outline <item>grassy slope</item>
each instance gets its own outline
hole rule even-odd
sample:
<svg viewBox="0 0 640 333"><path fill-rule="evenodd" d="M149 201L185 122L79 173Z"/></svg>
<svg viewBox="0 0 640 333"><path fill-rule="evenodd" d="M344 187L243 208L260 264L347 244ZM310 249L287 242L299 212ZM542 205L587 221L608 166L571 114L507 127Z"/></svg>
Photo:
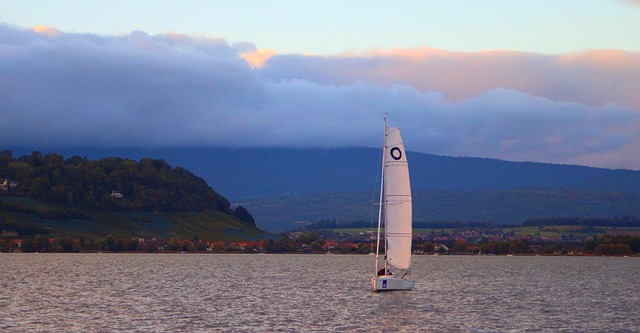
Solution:
<svg viewBox="0 0 640 333"><path fill-rule="evenodd" d="M180 213L158 212L120 211L84 211L92 219L43 219L34 212L21 212L0 210L0 221L34 225L48 229L52 234L61 233L67 233L90 238L111 235L115 237L135 237L148 238L153 237L166 239L173 237L188 239L195 237L202 239L232 241L252 240L271 237L272 236L230 215L212 211L208 211L200 213L192 212ZM7 204L34 211L53 210L65 210L61 207L58 207L22 197L2 196L2 200Z"/></svg>

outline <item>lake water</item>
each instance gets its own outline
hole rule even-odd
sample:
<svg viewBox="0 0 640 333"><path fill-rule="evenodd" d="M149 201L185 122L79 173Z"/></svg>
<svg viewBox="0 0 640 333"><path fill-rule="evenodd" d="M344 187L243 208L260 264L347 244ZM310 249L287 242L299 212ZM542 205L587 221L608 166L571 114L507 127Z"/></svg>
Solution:
<svg viewBox="0 0 640 333"><path fill-rule="evenodd" d="M0 332L432 332L640 332L640 258L556 257L414 256L413 278L417 281L416 290L405 292L372 293L368 282L373 272L373 257L364 255L245 255L185 254L0 254Z"/></svg>

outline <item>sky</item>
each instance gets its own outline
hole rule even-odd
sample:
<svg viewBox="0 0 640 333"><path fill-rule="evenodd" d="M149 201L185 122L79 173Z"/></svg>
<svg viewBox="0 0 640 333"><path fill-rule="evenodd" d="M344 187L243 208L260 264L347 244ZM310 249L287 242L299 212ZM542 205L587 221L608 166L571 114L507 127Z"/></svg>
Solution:
<svg viewBox="0 0 640 333"><path fill-rule="evenodd" d="M381 146L382 118L386 115L390 125L400 127L408 150L451 156L467 156L640 170L640 0L405 1L245 1L69 1L0 1L0 146L14 147L133 146L147 147L216 146L249 147L308 147Z"/></svg>

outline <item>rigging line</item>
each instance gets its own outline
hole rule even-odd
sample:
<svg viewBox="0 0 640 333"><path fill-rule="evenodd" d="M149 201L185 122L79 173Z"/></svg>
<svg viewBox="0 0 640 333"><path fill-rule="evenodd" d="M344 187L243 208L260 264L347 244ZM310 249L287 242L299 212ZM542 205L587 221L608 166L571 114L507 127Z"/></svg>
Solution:
<svg viewBox="0 0 640 333"><path fill-rule="evenodd" d="M371 201L370 210L371 218L370 216L371 226L371 231L373 232L375 228L375 221L377 213L377 209L374 208L379 205L376 201L376 195L378 191L380 176L382 160L384 153L384 149L382 149L382 153L379 155L380 157L378 161L378 168L376 169L376 173L374 181L374 187L371 193ZM373 239L371 244L373 247Z"/></svg>
<svg viewBox="0 0 640 333"><path fill-rule="evenodd" d="M377 272L379 267L380 238L381 224L382 220L383 198L384 174L385 176L384 168L386 149L386 116L384 119L384 129L383 133L385 134L383 144L381 161L380 174L380 185L378 216L376 244L375 262L375 266L374 277ZM384 269L387 270L386 249L385 251ZM386 248L386 238L385 236L385 250ZM386 209L385 212L386 215Z"/></svg>

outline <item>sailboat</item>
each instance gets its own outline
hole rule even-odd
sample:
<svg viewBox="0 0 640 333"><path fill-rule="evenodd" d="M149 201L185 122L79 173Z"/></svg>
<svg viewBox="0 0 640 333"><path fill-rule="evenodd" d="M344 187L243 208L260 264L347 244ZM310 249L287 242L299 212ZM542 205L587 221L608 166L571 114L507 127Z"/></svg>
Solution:
<svg viewBox="0 0 640 333"><path fill-rule="evenodd" d="M411 266L412 220L412 201L408 165L404 147L399 128L388 127L384 118L384 137L380 194L374 275L371 280L372 291L409 290L415 288L415 282L408 279ZM383 262L380 262L381 250L381 236L384 237L384 253ZM380 233L384 222L384 235Z"/></svg>

